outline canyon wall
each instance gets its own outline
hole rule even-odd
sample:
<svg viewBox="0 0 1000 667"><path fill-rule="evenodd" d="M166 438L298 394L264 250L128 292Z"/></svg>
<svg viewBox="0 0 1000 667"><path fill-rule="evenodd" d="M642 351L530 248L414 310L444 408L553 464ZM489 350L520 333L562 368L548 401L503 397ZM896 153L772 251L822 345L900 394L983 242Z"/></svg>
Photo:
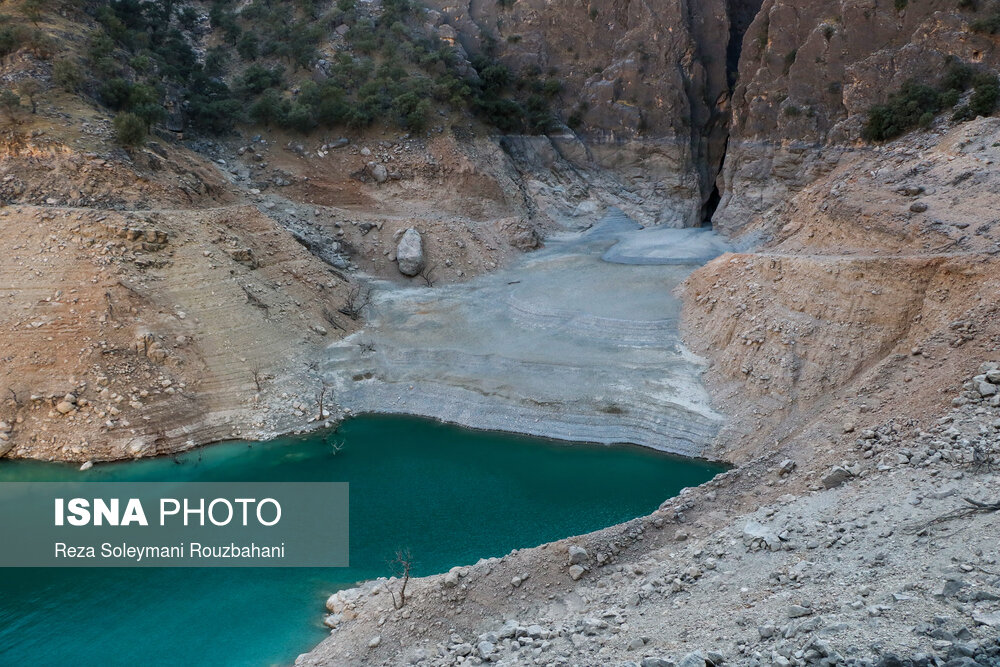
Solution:
<svg viewBox="0 0 1000 667"><path fill-rule="evenodd" d="M625 196L619 204L643 222L683 227L701 224L725 150L729 85L725 56L730 36L730 11L723 0L695 3L684 0L656 3L598 0L591 2L521 0L512 3L471 1L454 4L448 0L430 3L440 11L444 36L454 29L456 41L470 54L491 48L515 72L535 68L563 83L554 108L574 129L516 146L515 155L537 176L560 162L564 168L610 172L616 181L604 189L613 197L620 188ZM742 9L740 22L753 12Z"/></svg>
<svg viewBox="0 0 1000 667"><path fill-rule="evenodd" d="M956 59L977 67L997 67L996 36L973 31L969 25L991 11L985 6L977 11L973 2L960 9L954 4L930 0L895 2L888 0L827 0L805 3L782 0L767 0L745 34L733 100L729 148L720 180L721 204L713 220L724 232L738 232L750 223L763 220L790 195L835 167L846 155L873 150L858 140L867 110L874 104L881 103L910 79L933 86L940 82L948 63Z"/></svg>

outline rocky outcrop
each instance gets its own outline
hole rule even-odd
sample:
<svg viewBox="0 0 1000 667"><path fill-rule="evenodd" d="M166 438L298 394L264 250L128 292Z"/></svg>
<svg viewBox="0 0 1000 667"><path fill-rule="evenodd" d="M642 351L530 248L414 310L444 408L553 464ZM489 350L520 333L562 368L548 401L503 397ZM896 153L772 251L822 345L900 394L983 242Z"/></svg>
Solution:
<svg viewBox="0 0 1000 667"><path fill-rule="evenodd" d="M723 0L694 3L681 0L653 4L600 0L584 4L567 1L520 0L512 3L430 3L439 9L446 27L452 28L465 51L476 54L488 46L497 49L500 59L517 72L535 71L558 80L563 87L555 102L557 114L576 130L583 143L579 146L573 133L552 137L552 147L577 169L597 168L612 171L643 205L645 221L683 227L700 224L725 147L728 87L725 55L729 38L729 9Z"/></svg>
<svg viewBox="0 0 1000 667"><path fill-rule="evenodd" d="M873 104L883 102L909 78L933 85L939 82L949 61L956 59L982 68L998 66L997 38L970 30L970 23L987 11L929 2L892 2L888 0L821 0L805 3L786 0L767 0L745 34L739 67L739 80L733 95L730 142L720 181L722 200L713 221L724 230L736 233L822 174L831 171L848 152L869 149L856 143L867 111Z"/></svg>

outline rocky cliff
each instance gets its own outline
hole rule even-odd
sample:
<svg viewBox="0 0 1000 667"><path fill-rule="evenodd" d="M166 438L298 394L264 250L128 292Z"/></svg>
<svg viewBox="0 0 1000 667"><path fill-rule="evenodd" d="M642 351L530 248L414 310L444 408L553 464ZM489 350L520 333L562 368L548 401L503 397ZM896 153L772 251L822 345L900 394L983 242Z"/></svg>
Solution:
<svg viewBox="0 0 1000 667"><path fill-rule="evenodd" d="M733 94L730 144L720 182L722 200L714 221L723 229L733 233L762 220L788 196L835 168L845 156L872 151L858 139L868 110L876 103L883 103L909 79L932 86L939 84L950 62L964 62L981 71L997 68L997 39L986 30L972 30L977 21L989 20L991 9L971 3L948 3L932 1L828 0L807 3L767 0L746 32L740 61L738 83ZM930 131L939 134L949 124L947 111Z"/></svg>
<svg viewBox="0 0 1000 667"><path fill-rule="evenodd" d="M614 179L611 186L598 187L597 199L609 197L643 222L676 226L701 225L725 148L729 90L726 55L730 37L731 12L740 26L753 11L736 2L731 10L723 0L696 3L681 0L659 3L600 0L589 2L522 0L514 2L471 2L455 4L441 0L431 3L439 10L445 36L452 35L468 54L490 49L515 71L537 69L557 78L564 84L555 109L572 129L515 148L520 163L537 175L557 161L581 172L605 170L601 177Z"/></svg>

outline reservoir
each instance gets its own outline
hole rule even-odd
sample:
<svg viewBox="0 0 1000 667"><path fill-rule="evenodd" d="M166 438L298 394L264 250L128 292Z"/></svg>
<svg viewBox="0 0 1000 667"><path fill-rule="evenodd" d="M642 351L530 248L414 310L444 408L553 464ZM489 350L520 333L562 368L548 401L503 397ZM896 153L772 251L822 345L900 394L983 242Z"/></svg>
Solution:
<svg viewBox="0 0 1000 667"><path fill-rule="evenodd" d="M698 485L723 470L717 465L669 456L637 446L572 444L487 431L476 431L425 419L402 416L360 416L345 422L336 430L260 443L235 442L215 445L175 457L99 465L83 473L74 467L26 461L0 461L0 482L81 479L100 481L337 481L350 482L351 567L335 569L0 569L0 664L71 664L79 667L117 664L270 666L291 664L297 655L309 650L329 632L321 624L326 597L361 580L390 575L389 561L399 547L411 550L415 576L446 572L450 567L594 530L647 514L685 487Z"/></svg>

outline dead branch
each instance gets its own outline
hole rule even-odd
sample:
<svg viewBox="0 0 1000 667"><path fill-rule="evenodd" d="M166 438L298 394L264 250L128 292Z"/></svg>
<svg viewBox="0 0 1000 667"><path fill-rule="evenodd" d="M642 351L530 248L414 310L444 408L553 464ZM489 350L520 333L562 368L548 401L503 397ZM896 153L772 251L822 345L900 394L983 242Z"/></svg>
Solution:
<svg viewBox="0 0 1000 667"><path fill-rule="evenodd" d="M429 288L434 286L434 280L432 275L437 265L432 265L430 266L425 266L423 270L419 274L419 276Z"/></svg>
<svg viewBox="0 0 1000 667"><path fill-rule="evenodd" d="M262 301L259 297L255 295L249 287L245 285L240 285L247 299L247 302L253 306L265 311L265 313L269 313L269 308L267 304Z"/></svg>
<svg viewBox="0 0 1000 667"><path fill-rule="evenodd" d="M974 500L965 496L963 499L970 506L958 508L930 520L907 528L906 532L913 534L919 534L934 526L954 520L969 517L981 512L995 512L1000 511L1000 501L991 503L986 503Z"/></svg>
<svg viewBox="0 0 1000 667"><path fill-rule="evenodd" d="M325 320L332 326L342 331L346 331L346 329L337 322L334 312L331 309L323 307L322 314Z"/></svg>
<svg viewBox="0 0 1000 667"><path fill-rule="evenodd" d="M395 577L401 581L397 596L397 591L394 591L387 580L385 587L390 594L395 609L400 609L406 604L406 595L405 590L410 576L410 572L412 564L412 556L409 549L401 549L396 552L394 559L389 563Z"/></svg>
<svg viewBox="0 0 1000 667"><path fill-rule="evenodd" d="M340 313L354 320L358 319L362 316L364 311L371 303L371 290L367 288L362 288L361 284L357 284L351 288L348 294L348 298L343 307L339 308Z"/></svg>

